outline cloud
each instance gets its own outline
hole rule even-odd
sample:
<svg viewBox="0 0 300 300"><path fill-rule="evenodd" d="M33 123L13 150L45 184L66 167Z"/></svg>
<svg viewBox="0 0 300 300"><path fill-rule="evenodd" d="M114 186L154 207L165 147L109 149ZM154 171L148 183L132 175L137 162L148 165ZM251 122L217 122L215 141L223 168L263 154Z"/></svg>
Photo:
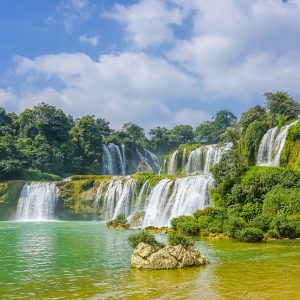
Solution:
<svg viewBox="0 0 300 300"><path fill-rule="evenodd" d="M297 82L300 76L300 62L299 58L300 40L296 37L300 36L300 1L296 0L285 3L275 0L262 1L258 0L250 1L226 0L221 2L217 0L203 1L191 1L173 0L178 5L193 12L192 33L190 38L176 40L174 47L167 52L168 59L184 68L187 72L191 72L202 82L203 92L211 98L219 101L230 98L235 101L254 101L266 91L281 89L300 95L299 88Z"/></svg>
<svg viewBox="0 0 300 300"><path fill-rule="evenodd" d="M75 23L81 20L88 20L93 10L92 11L92 6L89 2L89 0L64 0L57 6L56 10L59 21L63 23L66 31L71 32ZM52 23L55 18L51 16L46 19L46 24L50 20Z"/></svg>
<svg viewBox="0 0 300 300"><path fill-rule="evenodd" d="M142 0L135 4L128 6L116 4L111 12L107 12L103 15L125 25L126 39L129 43L139 49L145 49L150 47L159 46L164 43L172 41L174 37L173 31L171 26L176 25L180 25L184 16L183 11L178 7L167 7L167 1L155 0Z"/></svg>
<svg viewBox="0 0 300 300"><path fill-rule="evenodd" d="M98 36L91 36L89 37L85 35L81 35L79 38L79 40L81 43L85 43L89 44L93 46L97 46L99 42L99 38L101 38L97 35Z"/></svg>
<svg viewBox="0 0 300 300"><path fill-rule="evenodd" d="M16 66L15 75L21 78L31 78L30 82L20 91L15 90L15 97L19 98L18 107L19 111L27 107L31 107L41 101L45 101L58 106L68 112L77 115L93 114L108 119L114 127L121 127L123 123L131 121L142 125L148 129L158 125L173 126L179 121L193 123L200 123L208 114L204 112L196 112L190 109L186 109L185 99L196 99L200 93L195 79L173 66L163 59L142 53L130 52L119 54L101 55L98 60L93 60L88 56L82 53L49 55L41 56L34 59L19 57L15 59ZM172 107L175 103L183 111L173 112ZM34 78L44 78L44 83L38 80L38 84L34 85ZM48 82L57 82L56 88L52 83L49 87Z"/></svg>

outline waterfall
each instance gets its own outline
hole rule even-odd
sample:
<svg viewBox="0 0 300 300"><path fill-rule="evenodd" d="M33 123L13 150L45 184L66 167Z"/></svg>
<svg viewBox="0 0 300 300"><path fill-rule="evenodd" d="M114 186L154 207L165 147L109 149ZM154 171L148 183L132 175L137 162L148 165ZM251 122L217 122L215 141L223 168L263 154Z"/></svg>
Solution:
<svg viewBox="0 0 300 300"><path fill-rule="evenodd" d="M145 199L148 195L151 190L151 187L147 180L143 185L138 195L138 196L135 207L134 208L135 211L140 211L144 209L145 205L144 201Z"/></svg>
<svg viewBox="0 0 300 300"><path fill-rule="evenodd" d="M102 174L113 175L113 176L118 175L124 176L128 175L127 172L127 166L125 146L122 143L121 147L113 143L103 144L103 151L101 171ZM158 173L160 168L159 162L155 154L146 149L142 149L142 154L136 147L135 153L135 157L131 159L132 164L137 171L138 164L142 161L151 169L156 173Z"/></svg>
<svg viewBox="0 0 300 300"><path fill-rule="evenodd" d="M17 220L50 220L55 218L55 213L56 203L58 198L59 192L57 187L55 183L39 182L34 182L30 183L26 183L23 187L20 197L18 201L16 216Z"/></svg>
<svg viewBox="0 0 300 300"><path fill-rule="evenodd" d="M164 226L169 225L170 220L181 215L191 215L195 210L202 209L210 204L210 199L208 190L214 179L209 175L200 175L198 176L192 176L176 179L174 183L169 179L163 179L153 189L148 199L148 204L145 210L145 217L143 222L143 226L148 226L152 225L159 226ZM174 184L171 194L170 191L173 183Z"/></svg>
<svg viewBox="0 0 300 300"><path fill-rule="evenodd" d="M261 166L280 166L280 159L281 155L289 128L297 123L297 121L283 127L279 131L278 127L273 128L269 129L262 139L260 143L257 157L257 161L256 165Z"/></svg>
<svg viewBox="0 0 300 300"><path fill-rule="evenodd" d="M167 172L168 175L175 175L177 166L177 156L178 152L177 150L171 154L168 165Z"/></svg>
<svg viewBox="0 0 300 300"><path fill-rule="evenodd" d="M222 146L214 145L208 145L202 146L192 151L188 155L186 148L183 149L182 158L182 164L181 162L182 168L181 173L182 175L205 174L209 174L209 169L214 165L219 162L222 156L231 149L232 145L229 143ZM167 175L175 175L177 171L177 166L178 150L174 151L169 158L169 161L165 160L163 169L166 170Z"/></svg>
<svg viewBox="0 0 300 300"><path fill-rule="evenodd" d="M114 175L126 175L125 157L125 153L123 151L123 156L120 150L119 146L116 145L112 143L107 144L109 145L103 145L103 153L102 170L103 174Z"/></svg>

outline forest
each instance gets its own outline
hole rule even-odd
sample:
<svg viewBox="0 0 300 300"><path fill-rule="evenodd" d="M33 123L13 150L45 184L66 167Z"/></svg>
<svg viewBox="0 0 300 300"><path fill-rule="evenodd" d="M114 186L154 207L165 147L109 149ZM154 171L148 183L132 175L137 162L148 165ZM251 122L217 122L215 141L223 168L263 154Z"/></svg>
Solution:
<svg viewBox="0 0 300 300"><path fill-rule="evenodd" d="M102 157L102 144L112 142L118 145L124 144L128 147L140 146L152 151L160 158L172 151L182 144L190 144L194 143L209 144L229 141L238 144L238 150L234 155L241 154L245 160L240 164L253 165L260 139L267 129L278 125L279 127L296 118L300 111L298 102L288 95L288 93L279 91L275 93L265 93L266 105L258 105L243 113L239 119L231 112L227 110L222 110L216 113L212 120L202 123L194 129L189 125L178 125L171 129L160 127L153 128L146 135L143 128L136 124L127 123L119 130L111 129L107 120L90 115L79 118L75 118L66 114L60 109L45 103L40 103L32 109L26 109L18 115L14 113L6 112L4 108L0 108L0 176L1 180L10 179L35 179L50 178L56 175L64 177L74 174L99 174L99 167Z"/></svg>

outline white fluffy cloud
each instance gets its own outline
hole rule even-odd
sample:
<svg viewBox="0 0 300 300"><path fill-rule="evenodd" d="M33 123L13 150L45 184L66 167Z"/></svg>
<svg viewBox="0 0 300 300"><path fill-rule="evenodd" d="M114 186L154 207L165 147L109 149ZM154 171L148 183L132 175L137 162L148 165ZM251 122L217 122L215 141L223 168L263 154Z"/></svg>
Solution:
<svg viewBox="0 0 300 300"><path fill-rule="evenodd" d="M113 19L125 25L125 29L127 33L127 41L139 49L146 49L144 48L159 46L164 43L172 41L174 37L173 31L170 25L180 25L184 16L183 12L179 7L171 8L167 6L167 1L155 0L142 0L135 4L130 6L119 5L119 4L115 5L113 11L104 15Z"/></svg>
<svg viewBox="0 0 300 300"><path fill-rule="evenodd" d="M172 126L179 123L196 125L207 119L219 109L228 108L237 113L239 108L255 104L262 101L262 94L267 91L286 90L296 97L300 97L299 83L300 79L300 0L290 0L286 3L279 0L208 0L138 0L133 4L124 5L120 2L103 15L124 26L124 38L127 42L117 49L119 54L104 54L95 60L83 53L64 53L40 56L32 59L21 57L16 58L15 76L22 81L22 86L17 88L10 87L0 90L0 104L8 107L22 109L42 101L46 101L56 105L75 115L93 114L110 120L113 126L118 127L125 122L132 121L148 128L159 126ZM71 27L76 20L89 19L91 4L86 0L64 0L59 12L66 17ZM81 41L97 45L98 40L82 35Z"/></svg>
<svg viewBox="0 0 300 300"><path fill-rule="evenodd" d="M227 98L238 100L249 100L257 98L266 91L280 89L287 90L292 93L299 96L300 60L299 61L300 40L296 37L300 37L300 0L291 0L286 3L278 0L270 0L264 1L256 0L250 1L242 0L225 0L221 2L216 0L208 1L188 1L189 10L194 12L192 35L190 39L178 40L172 49L168 53L168 58L172 61L180 64L193 73L202 81L205 93L211 97L220 100ZM179 6L186 7L186 2L181 0L174 0Z"/></svg>
<svg viewBox="0 0 300 300"><path fill-rule="evenodd" d="M187 98L192 99L196 98L199 91L195 79L181 71L162 59L141 53L127 52L119 55L104 55L95 61L85 54L67 54L49 55L38 57L32 60L27 58L21 57L16 58L16 68L15 72L17 76L30 78L27 91L20 94L19 110L37 103L43 100L56 105L75 115L93 114L107 118L115 127L119 127L125 122L134 121L148 128L158 125L173 126L179 121L195 125L209 118L209 114L201 111L184 110L173 113L171 108L174 102L184 107L183 99ZM32 78L40 78L44 78L43 88L34 85ZM58 82L56 88L48 86L47 82Z"/></svg>

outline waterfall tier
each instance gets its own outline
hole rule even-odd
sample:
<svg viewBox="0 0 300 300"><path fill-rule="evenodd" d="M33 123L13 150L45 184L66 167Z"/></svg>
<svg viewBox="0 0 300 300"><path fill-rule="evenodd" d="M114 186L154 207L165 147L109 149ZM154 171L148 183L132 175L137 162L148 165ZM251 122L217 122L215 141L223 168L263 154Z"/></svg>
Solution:
<svg viewBox="0 0 300 300"><path fill-rule="evenodd" d="M289 128L297 123L297 121L293 123L282 127L279 131L278 127L273 128L269 129L262 139L260 143L257 157L257 161L256 165L261 166L280 166L280 159L281 155Z"/></svg>
<svg viewBox="0 0 300 300"><path fill-rule="evenodd" d="M159 163L157 157L153 153L146 149L138 149L138 146L135 150L126 149L125 145L119 146L113 143L103 144L103 155L101 169L101 174L114 175L119 175L124 176L133 173L137 171L140 163L144 163L148 168L149 170L153 170L153 172L158 173L160 168Z"/></svg>
<svg viewBox="0 0 300 300"><path fill-rule="evenodd" d="M44 220L50 220L55 218L55 213L57 198L58 200L59 191L55 183L37 182L32 182L24 185L18 202L16 216L17 220L35 220L39 221Z"/></svg>
<svg viewBox="0 0 300 300"><path fill-rule="evenodd" d="M161 172L167 175L174 175L179 174L183 175L202 174L208 174L211 167L220 161L221 157L231 149L232 144L226 144L222 146L214 145L207 145L201 146L193 150L188 152L186 148L185 148L180 152L177 150L170 155L164 162Z"/></svg>
<svg viewBox="0 0 300 300"><path fill-rule="evenodd" d="M136 179L129 177L114 177L109 181L102 182L98 188L95 202L100 209L101 206L102 215L105 220L115 219L117 215L122 213L128 218L136 212L144 211L145 215L142 226L147 226L152 225L159 226L168 225L171 218L183 215L190 215L195 211L210 205L209 188L213 182L211 175L199 175L173 179L161 179L152 187L147 181L142 184Z"/></svg>

